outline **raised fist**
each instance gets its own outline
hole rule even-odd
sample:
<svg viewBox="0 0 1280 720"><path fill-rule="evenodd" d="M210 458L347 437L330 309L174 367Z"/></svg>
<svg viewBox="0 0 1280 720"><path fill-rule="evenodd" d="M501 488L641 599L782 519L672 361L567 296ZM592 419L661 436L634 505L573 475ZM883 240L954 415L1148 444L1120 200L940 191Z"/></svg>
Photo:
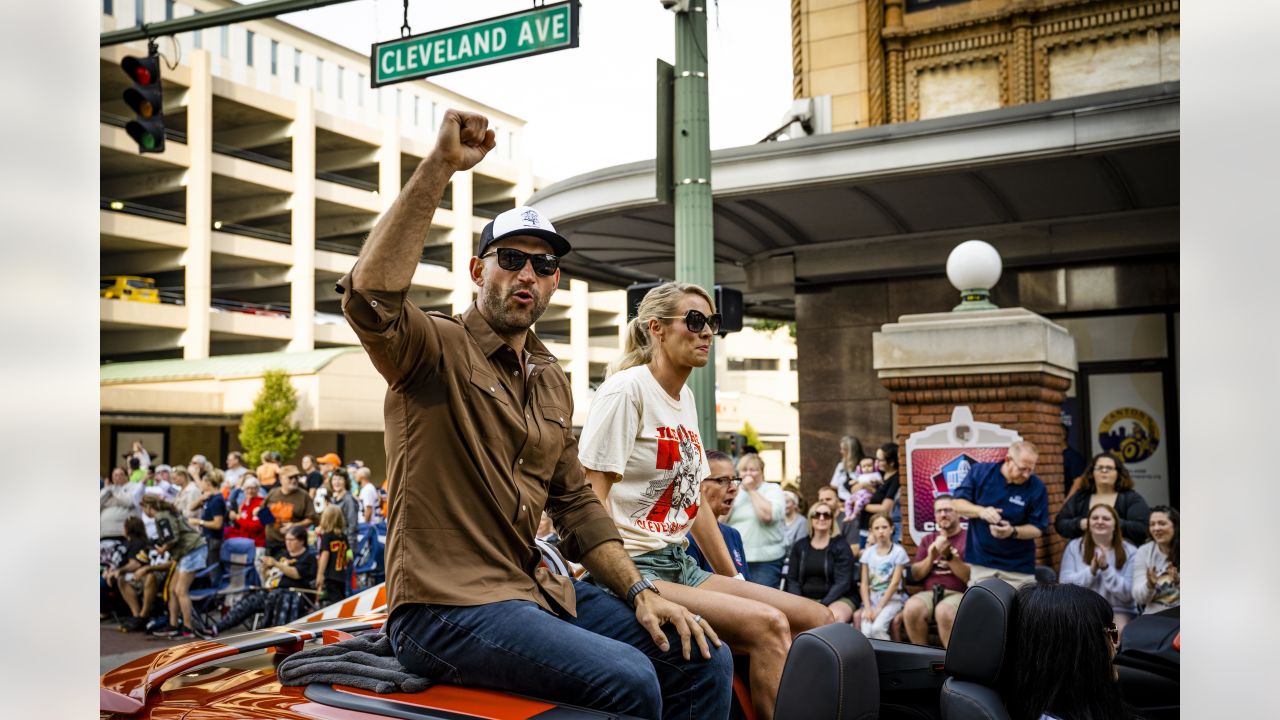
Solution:
<svg viewBox="0 0 1280 720"><path fill-rule="evenodd" d="M496 145L496 137L494 131L488 128L488 119L483 115L449 108L444 115L433 152L436 157L450 165L455 172L468 170L480 162Z"/></svg>

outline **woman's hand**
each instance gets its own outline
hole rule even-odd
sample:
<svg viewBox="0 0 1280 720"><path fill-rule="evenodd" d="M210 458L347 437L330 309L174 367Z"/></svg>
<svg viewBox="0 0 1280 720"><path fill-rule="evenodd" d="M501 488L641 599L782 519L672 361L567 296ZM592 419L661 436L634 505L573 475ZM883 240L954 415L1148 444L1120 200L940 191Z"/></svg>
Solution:
<svg viewBox="0 0 1280 720"><path fill-rule="evenodd" d="M1170 578L1171 582L1176 585L1180 585L1180 576L1179 571L1176 565L1170 564L1165 572Z"/></svg>
<svg viewBox="0 0 1280 720"><path fill-rule="evenodd" d="M1104 571L1109 567L1106 554L1100 547L1095 547L1094 558L1092 563L1096 571Z"/></svg>
<svg viewBox="0 0 1280 720"><path fill-rule="evenodd" d="M1156 570L1152 565L1147 568L1147 583L1149 588L1154 590L1157 584L1157 579L1158 581Z"/></svg>

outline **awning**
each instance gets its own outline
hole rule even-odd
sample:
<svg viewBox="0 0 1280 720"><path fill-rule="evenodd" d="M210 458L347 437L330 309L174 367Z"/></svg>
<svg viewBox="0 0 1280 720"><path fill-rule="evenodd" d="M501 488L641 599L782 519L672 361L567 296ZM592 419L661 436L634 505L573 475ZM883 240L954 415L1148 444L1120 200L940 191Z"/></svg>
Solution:
<svg viewBox="0 0 1280 720"><path fill-rule="evenodd" d="M998 247L1007 266L1029 266L1174 251L1178 248L1180 89L1176 82L923 121L883 126L718 151L712 157L716 282L744 290L750 315L793 317L796 288L860 279L942 273L949 250L965 239L981 238ZM674 208L655 201L653 161L611 167L565 180L535 193L530 202L549 215L575 248L561 263L573 275L617 286L674 277Z"/></svg>

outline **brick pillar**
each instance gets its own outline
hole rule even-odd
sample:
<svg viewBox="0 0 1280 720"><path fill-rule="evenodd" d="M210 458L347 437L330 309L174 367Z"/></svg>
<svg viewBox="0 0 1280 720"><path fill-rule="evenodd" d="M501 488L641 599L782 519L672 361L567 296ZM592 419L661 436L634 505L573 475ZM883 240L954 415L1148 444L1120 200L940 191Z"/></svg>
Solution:
<svg viewBox="0 0 1280 720"><path fill-rule="evenodd" d="M1057 568L1066 542L1051 528L1065 497L1062 456L1066 440L1060 420L1061 405L1072 382L1076 368L1074 341L1065 329L1023 308L902 316L897 323L885 325L874 337L874 366L894 408L894 438L902 449L902 473L906 472L905 454L907 437L925 427L950 421L955 405L969 405L974 421L994 423L1013 430L1038 447L1039 457L1035 473L1045 484L1049 494L1050 530L1037 544L1037 563ZM906 532L902 541L912 558L916 547Z"/></svg>

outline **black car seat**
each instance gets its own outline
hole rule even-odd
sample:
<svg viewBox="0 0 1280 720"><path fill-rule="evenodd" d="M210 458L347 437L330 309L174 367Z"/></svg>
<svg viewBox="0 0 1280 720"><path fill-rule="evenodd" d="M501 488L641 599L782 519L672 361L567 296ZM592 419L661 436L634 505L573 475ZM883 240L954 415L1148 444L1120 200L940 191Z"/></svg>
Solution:
<svg viewBox="0 0 1280 720"><path fill-rule="evenodd" d="M776 720L803 720L809 718L819 718L835 720L871 720L878 717L880 700L879 677L875 655L869 640L849 624L836 623L800 633L794 640L783 670L775 706Z"/></svg>
<svg viewBox="0 0 1280 720"><path fill-rule="evenodd" d="M996 686L1004 664L1009 636L1009 621L1015 594L1014 588L1003 580L989 578L968 589L959 605L943 666L949 677L944 681L940 698L942 720L1008 720L1009 716Z"/></svg>

